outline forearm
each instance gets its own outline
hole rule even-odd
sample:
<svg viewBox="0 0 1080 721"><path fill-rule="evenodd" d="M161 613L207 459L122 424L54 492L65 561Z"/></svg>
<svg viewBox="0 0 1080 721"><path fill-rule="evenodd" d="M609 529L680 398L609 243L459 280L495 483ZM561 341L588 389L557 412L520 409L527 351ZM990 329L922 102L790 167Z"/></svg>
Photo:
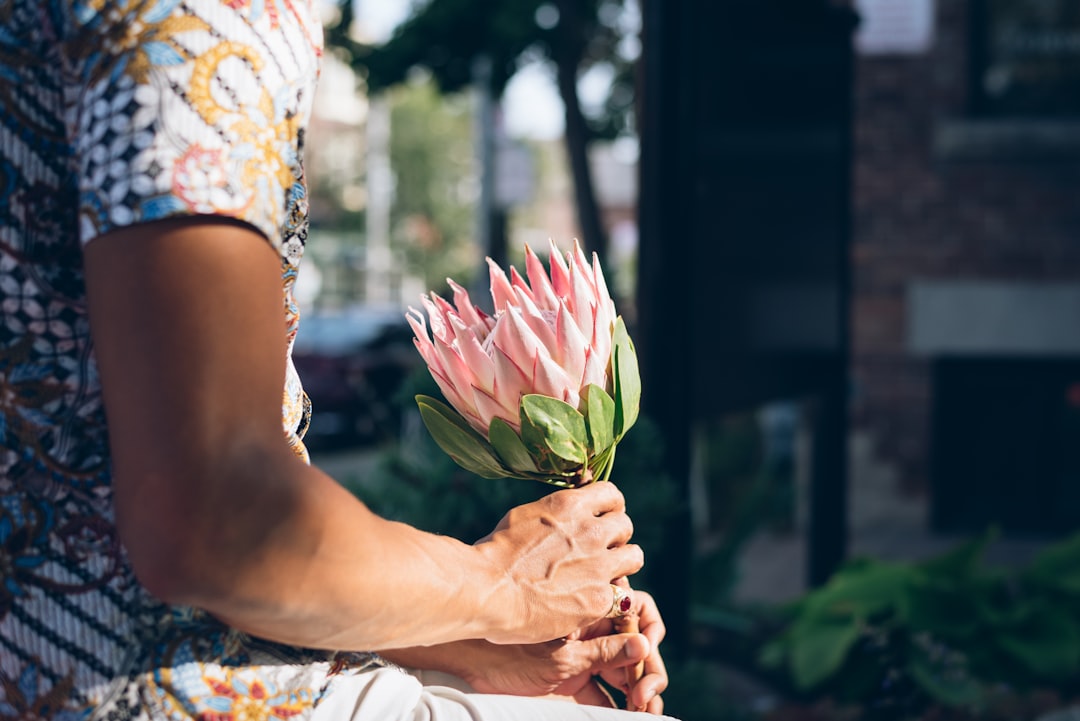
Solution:
<svg viewBox="0 0 1080 721"><path fill-rule="evenodd" d="M379 518L325 474L289 458L266 458L242 463L227 483L213 483L214 492L198 494L185 523L161 524L157 519L175 517L180 500L159 496L159 503L171 505L160 513L148 513L146 498L128 531L139 535L132 543L156 543L163 550L148 564L167 566L168 580L155 590L172 601L199 606L246 632L290 644L333 649L369 650L443 642L476 637L499 637L512 613L515 593L505 575L470 545Z"/></svg>
<svg viewBox="0 0 1080 721"><path fill-rule="evenodd" d="M379 655L393 663L406 668L439 671L451 674L463 679L469 678L472 674L472 669L481 668L495 661L491 652L493 645L486 641L478 639L471 639L430 646L419 646L382 650ZM502 646L504 650L510 647Z"/></svg>
<svg viewBox="0 0 1080 721"><path fill-rule="evenodd" d="M640 549L628 543L632 530L622 497L610 483L556 493L512 511L485 542L471 546L378 518L330 478L294 458L282 438L281 403L286 351L281 314L280 260L250 228L190 218L117 230L86 246L86 281L95 352L109 423L116 526L136 575L151 591L167 601L200 606L252 634L299 645L358 650L433 644L467 638L486 638L499 643L537 642L560 637L602 616L610 604L610 580L635 573L643 563Z"/></svg>

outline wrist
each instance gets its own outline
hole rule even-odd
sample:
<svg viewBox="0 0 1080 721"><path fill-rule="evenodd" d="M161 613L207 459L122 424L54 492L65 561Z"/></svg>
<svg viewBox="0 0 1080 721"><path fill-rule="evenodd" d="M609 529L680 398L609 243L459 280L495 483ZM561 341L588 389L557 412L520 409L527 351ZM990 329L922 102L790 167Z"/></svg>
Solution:
<svg viewBox="0 0 1080 721"><path fill-rule="evenodd" d="M491 646L488 642L480 640L465 640L444 644L388 650L379 653L383 658L403 668L436 671L454 675L471 684L476 676L476 669L482 668L485 663L485 651Z"/></svg>
<svg viewBox="0 0 1080 721"><path fill-rule="evenodd" d="M526 637L528 626L524 609L528 608L522 587L515 581L509 570L508 563L500 556L497 542L488 541L471 547L476 555L477 572L471 585L479 592L484 615L487 619L486 627L474 636L497 644L519 643L531 641Z"/></svg>

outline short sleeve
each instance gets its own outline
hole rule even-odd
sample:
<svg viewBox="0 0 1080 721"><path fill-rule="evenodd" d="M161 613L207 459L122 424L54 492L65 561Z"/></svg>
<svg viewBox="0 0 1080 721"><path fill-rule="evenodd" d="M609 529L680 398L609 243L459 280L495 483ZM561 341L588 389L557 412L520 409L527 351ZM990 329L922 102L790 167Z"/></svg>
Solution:
<svg viewBox="0 0 1080 721"><path fill-rule="evenodd" d="M307 0L118 0L114 2L76 1L68 54L75 69L68 124L75 148L79 190L80 239L84 243L111 229L169 217L202 214L226 216L247 222L263 233L278 250L299 212L306 216L302 153L303 130L308 120L321 51L321 27Z"/></svg>

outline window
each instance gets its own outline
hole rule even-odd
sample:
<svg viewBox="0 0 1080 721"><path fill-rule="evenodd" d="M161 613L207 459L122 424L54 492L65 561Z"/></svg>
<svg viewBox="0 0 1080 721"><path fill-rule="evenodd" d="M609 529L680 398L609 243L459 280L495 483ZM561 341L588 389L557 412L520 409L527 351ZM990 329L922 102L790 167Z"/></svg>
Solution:
<svg viewBox="0 0 1080 721"><path fill-rule="evenodd" d="M1080 3L1075 0L971 0L973 4L973 38L972 89L973 109L976 115L1000 117L1033 117L1080 118L1080 94L1075 89L1080 86Z"/></svg>

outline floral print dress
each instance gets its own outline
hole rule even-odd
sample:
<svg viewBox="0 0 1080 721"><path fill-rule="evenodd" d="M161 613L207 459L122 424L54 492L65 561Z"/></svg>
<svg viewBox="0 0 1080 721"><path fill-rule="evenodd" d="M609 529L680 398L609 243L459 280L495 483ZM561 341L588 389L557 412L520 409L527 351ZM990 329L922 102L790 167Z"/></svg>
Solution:
<svg viewBox="0 0 1080 721"><path fill-rule="evenodd" d="M321 31L311 0L0 0L0 438L0 718L57 718L282 719L307 716L340 676L362 670L373 658L308 651L250 639L191 609L166 607L149 595L135 579L113 524L107 430L87 320L81 246L111 229L172 216L213 213L243 220L262 232L281 255L284 332L292 343L298 317L291 293L306 238L307 206L300 154L320 57ZM305 397L290 363L283 391L283 430L299 455L307 414Z"/></svg>

